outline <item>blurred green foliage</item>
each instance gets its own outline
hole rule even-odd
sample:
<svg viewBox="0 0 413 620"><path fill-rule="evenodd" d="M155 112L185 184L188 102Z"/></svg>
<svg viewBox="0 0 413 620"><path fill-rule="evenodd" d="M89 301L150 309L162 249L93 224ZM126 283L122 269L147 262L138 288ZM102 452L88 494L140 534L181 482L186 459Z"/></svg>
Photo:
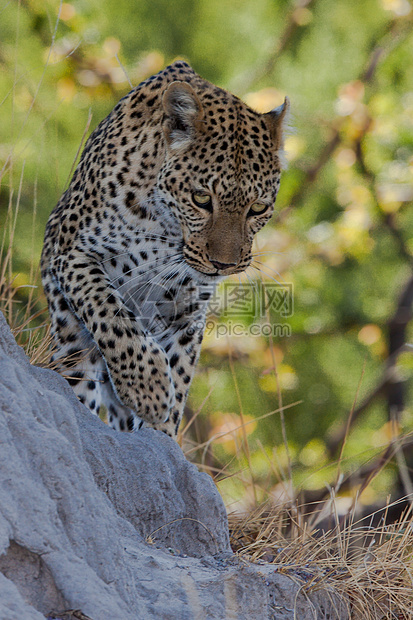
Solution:
<svg viewBox="0 0 413 620"><path fill-rule="evenodd" d="M0 154L1 166L0 221L5 230L10 224L10 209L17 215L13 249L13 275L15 286L29 283L31 266L38 263L46 219L67 184L83 133L89 133L129 89L176 58L185 58L203 77L239 95L252 106L264 112L280 104L287 93L292 103L292 127L285 142L289 169L284 173L274 221L259 236L256 250L262 274L251 268L249 276L294 285L294 314L280 321L290 326L292 336L270 340L264 336L206 337L199 371L191 391L189 404L193 411L203 408L185 437L205 441L219 433L227 433L193 455L216 471L225 466L226 473L253 468L261 497L277 496L287 461L279 413L253 421L285 404L298 403L284 411L294 483L305 489L317 489L333 481L340 440L361 383L356 404L357 419L348 436L341 468L349 474L378 456L399 433L408 432L412 422L412 353L388 357L392 350L392 317L404 341L411 341L411 302L400 306L400 296L412 279L413 241L413 54L412 11L408 0L279 0L175 0L98 0L75 0L61 4L56 0L13 0L0 6ZM391 467L378 476L366 498L367 503L392 490L397 493L397 471ZM241 483L229 478L222 484L228 500L248 499ZM383 373L388 364L398 391L395 399ZM358 413L357 406L372 394L371 402ZM240 413L249 424L240 431ZM229 320L223 316L211 320L225 324ZM237 319L251 325L252 317ZM45 304L39 289L39 308ZM389 406L395 423L389 423ZM377 389L384 376L385 388Z"/></svg>

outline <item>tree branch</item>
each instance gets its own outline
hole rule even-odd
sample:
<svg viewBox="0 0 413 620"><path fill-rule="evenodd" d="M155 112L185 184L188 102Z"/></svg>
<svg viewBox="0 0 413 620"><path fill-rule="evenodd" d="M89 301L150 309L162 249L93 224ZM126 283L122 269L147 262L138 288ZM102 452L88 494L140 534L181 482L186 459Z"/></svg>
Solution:
<svg viewBox="0 0 413 620"><path fill-rule="evenodd" d="M290 44L291 40L298 29L304 27L297 18L297 11L308 8L310 4L314 5L317 0L299 0L294 4L292 9L287 17L285 26L273 49L268 57L259 68L249 69L234 82L230 86L231 92L236 92L241 90L245 93L252 89L258 83L274 71L278 60L280 56Z"/></svg>
<svg viewBox="0 0 413 620"><path fill-rule="evenodd" d="M381 38L379 43L375 44L370 53L370 56L365 68L356 79L366 85L371 84L375 77L376 71L379 65L384 59L410 32L410 22L407 24L396 19L390 22ZM331 137L322 149L315 163L306 170L299 188L290 200L290 204L284 211L282 215L283 219L288 212L298 203L300 202L310 187L317 179L320 173L344 138L340 132L345 119L341 119L331 124L329 128ZM365 134L369 127L369 122L364 129Z"/></svg>

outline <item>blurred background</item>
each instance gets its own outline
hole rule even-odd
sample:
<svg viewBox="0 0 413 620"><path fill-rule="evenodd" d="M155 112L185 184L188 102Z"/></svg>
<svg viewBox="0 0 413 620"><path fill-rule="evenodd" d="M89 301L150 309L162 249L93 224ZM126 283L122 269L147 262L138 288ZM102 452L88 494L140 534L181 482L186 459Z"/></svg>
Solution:
<svg viewBox="0 0 413 620"><path fill-rule="evenodd" d="M81 143L130 88L180 57L205 78L234 93L258 111L269 111L290 97L292 113L285 144L287 162L273 220L258 236L254 263L244 281L260 293L260 280L289 292L290 313L271 305L263 316L226 310L225 303L212 311L198 371L190 392L182 442L187 456L215 477L229 510L245 509L265 500L276 502L299 496L302 502L320 501L333 486L343 512L357 497L364 511L412 493L413 441L412 379L413 373L412 325L413 281L413 10L408 0L174 0L76 0L62 3L55 0L1 0L0 11L0 198L2 307L9 319L36 314L23 333L47 321L37 269L47 217L68 184ZM233 325L274 324L283 327L271 338L262 328L257 335L234 336L229 328Z"/></svg>

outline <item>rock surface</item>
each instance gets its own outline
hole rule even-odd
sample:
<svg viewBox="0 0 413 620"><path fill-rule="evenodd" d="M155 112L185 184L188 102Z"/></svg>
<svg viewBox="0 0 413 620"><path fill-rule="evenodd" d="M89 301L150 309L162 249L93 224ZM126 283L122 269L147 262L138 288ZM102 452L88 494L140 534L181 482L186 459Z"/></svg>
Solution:
<svg viewBox="0 0 413 620"><path fill-rule="evenodd" d="M295 618L347 618L345 611L334 598L322 592L305 595L290 578L276 573L272 565L253 566L242 563L231 553L225 511L222 501L211 479L186 461L178 445L162 433L147 429L133 435L117 433L106 426L78 402L67 382L54 372L31 366L23 352L16 344L4 319L0 315L0 620L31 620L66 617L63 610L79 610L93 620L182 620Z"/></svg>

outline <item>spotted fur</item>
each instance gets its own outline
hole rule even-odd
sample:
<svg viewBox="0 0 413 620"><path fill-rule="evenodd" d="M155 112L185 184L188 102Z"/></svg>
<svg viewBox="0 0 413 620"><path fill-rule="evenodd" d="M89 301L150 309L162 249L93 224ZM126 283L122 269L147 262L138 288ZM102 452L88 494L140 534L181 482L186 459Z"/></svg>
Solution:
<svg viewBox="0 0 413 620"><path fill-rule="evenodd" d="M42 260L42 275L62 372L67 376L80 400L97 414L102 404L107 408L109 423L118 430L136 430L144 424L176 436L199 353L204 330L206 307L213 287L225 275L242 271L250 265L252 237L271 218L280 180L281 125L289 102L268 114L258 114L236 97L202 79L185 62L177 62L140 84L120 101L89 138L70 185L52 213L47 225Z"/></svg>

